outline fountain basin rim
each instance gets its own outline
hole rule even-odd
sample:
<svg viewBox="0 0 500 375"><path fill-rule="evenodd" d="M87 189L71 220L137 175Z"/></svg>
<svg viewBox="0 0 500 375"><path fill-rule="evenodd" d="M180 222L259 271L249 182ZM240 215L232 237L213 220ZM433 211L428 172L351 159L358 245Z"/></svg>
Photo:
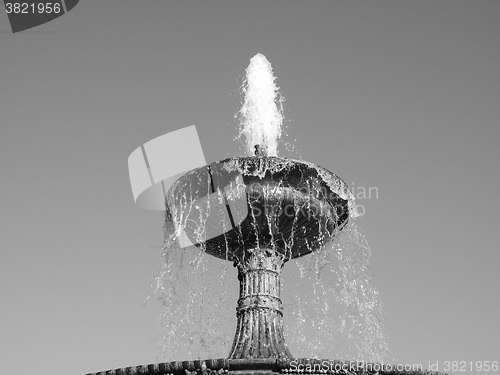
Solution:
<svg viewBox="0 0 500 375"><path fill-rule="evenodd" d="M349 216L353 217L357 216L355 208L355 198L348 186L340 177L327 169L316 164L303 160L273 156L241 156L239 157L233 157L210 163L206 165L192 170L182 175L179 179L175 181L169 189L167 196L175 189L183 178L191 174L195 174L202 169L213 166L220 165L228 172L239 171L248 176L262 176L267 171L274 173L279 172L294 165L300 164L316 170L324 182L328 185L330 189L342 199L348 202ZM255 166L259 165L261 166L252 170L249 166Z"/></svg>
<svg viewBox="0 0 500 375"><path fill-rule="evenodd" d="M355 213L354 198L346 183L333 173L317 165L301 160L263 156L247 156L227 159L194 169L181 177L170 187L166 197L167 206L178 235L182 229L193 245L202 246L207 253L222 259L233 261L239 258L246 247L264 246L269 247L271 242L291 259L307 254L318 249L335 236ZM217 204L226 201L215 220L207 226L212 232L205 238L196 238L197 233L205 233L203 215L196 210L208 206L205 200L213 199L214 193L219 194ZM183 213L183 205L189 206L187 214ZM221 213L226 211L227 218ZM198 199L203 200L194 204Z"/></svg>
<svg viewBox="0 0 500 375"><path fill-rule="evenodd" d="M402 370L402 366L358 361L336 360L313 358L266 358L244 359L232 359L223 358L215 359L166 362L118 369L86 374L90 375L117 375L140 374L169 375L204 375L216 372L220 374L234 372L242 374L270 374L275 373L294 374L298 373L319 374L338 374L347 373L342 369L348 369L350 374L376 375L446 375L445 373L422 370L408 371ZM306 371L307 366L314 368L322 366L324 364L329 364L326 369Z"/></svg>

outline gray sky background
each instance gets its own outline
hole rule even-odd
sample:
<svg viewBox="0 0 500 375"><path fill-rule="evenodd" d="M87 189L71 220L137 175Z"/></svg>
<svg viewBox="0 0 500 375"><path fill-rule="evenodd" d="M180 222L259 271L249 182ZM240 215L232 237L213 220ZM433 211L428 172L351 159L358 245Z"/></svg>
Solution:
<svg viewBox="0 0 500 375"><path fill-rule="evenodd" d="M294 140L301 157L329 169L354 187L378 187L379 196L357 201L366 207L366 215L357 221L372 247L371 265L385 306L385 330L389 338L391 362L423 364L448 361L500 361L499 227L500 97L500 1L189 1L108 1L86 0L58 20L18 34L11 34L6 13L0 13L0 373L75 374L154 362L156 353L157 307L154 301L142 307L159 264L162 237L162 213L141 210L134 206L127 168L127 157L137 147L155 137L195 123L208 162L241 154L233 115L240 107L238 88L250 58L260 51L270 60L285 98L285 116L290 140Z"/></svg>

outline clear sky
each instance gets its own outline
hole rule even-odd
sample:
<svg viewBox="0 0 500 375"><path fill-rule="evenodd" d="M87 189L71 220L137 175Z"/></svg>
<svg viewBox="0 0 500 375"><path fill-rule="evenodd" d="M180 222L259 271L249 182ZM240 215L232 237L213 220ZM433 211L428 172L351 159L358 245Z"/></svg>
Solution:
<svg viewBox="0 0 500 375"><path fill-rule="evenodd" d="M155 362L158 307L154 302L141 306L151 292L153 277L159 268L162 237L162 213L141 210L133 204L126 159L137 146L164 133L196 124L207 162L241 154L234 116L240 105L238 87L250 58L260 51L269 59L286 100L284 106L287 130L301 157L331 170L359 192L361 188L376 187L379 195L357 200L367 211L357 222L370 243L375 285L379 288L385 307L385 330L389 338L390 362L425 364L439 362L441 372L445 361L500 361L499 227L500 141L500 1L395 1L83 1L61 18L27 31L12 35L6 13L0 12L0 373L76 374Z"/></svg>

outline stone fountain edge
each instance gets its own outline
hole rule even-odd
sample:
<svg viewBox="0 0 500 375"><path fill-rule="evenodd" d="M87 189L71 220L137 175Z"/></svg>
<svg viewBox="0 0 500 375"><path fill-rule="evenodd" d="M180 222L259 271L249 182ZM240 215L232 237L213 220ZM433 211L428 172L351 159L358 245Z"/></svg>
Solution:
<svg viewBox="0 0 500 375"><path fill-rule="evenodd" d="M162 375L221 375L231 372L239 375L254 374L301 374L362 375L447 375L440 372L421 370L404 369L403 365L380 364L361 361L350 361L309 358L298 358L294 359L282 358L227 359L216 359L166 362L153 364L128 367L87 374L88 375L137 375L141 374Z"/></svg>

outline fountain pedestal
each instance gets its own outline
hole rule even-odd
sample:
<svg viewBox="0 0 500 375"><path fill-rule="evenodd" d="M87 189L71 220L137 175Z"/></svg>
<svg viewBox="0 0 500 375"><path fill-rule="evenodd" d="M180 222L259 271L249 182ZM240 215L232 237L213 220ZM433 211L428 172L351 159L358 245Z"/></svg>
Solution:
<svg viewBox="0 0 500 375"><path fill-rule="evenodd" d="M238 278L240 282L240 295L237 306L237 327L232 348L229 355L229 359L293 357L286 346L283 331L283 313L282 302L280 298L280 278L281 268L284 263L284 255L272 249L256 249L247 250L242 257L235 262L238 269Z"/></svg>

